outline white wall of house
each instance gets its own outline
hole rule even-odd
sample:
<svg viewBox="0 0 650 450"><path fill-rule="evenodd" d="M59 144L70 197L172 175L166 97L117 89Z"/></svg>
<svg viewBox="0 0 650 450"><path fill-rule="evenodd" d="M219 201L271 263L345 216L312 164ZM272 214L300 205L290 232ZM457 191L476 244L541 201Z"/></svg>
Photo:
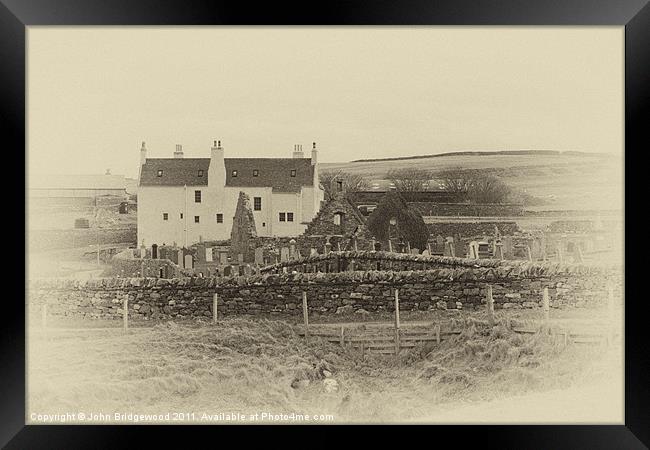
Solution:
<svg viewBox="0 0 650 450"><path fill-rule="evenodd" d="M296 193L273 193L271 188L243 187L225 187L221 191L210 189L206 186L140 186L138 194L138 245L149 246L154 243L159 245L175 243L180 246L191 245L201 240L229 240L238 198L240 191L246 192L250 199L258 236L296 236L304 232L306 225L317 212L313 210L314 196L318 194L312 187L303 187L302 192ZM261 198L261 210L255 210L255 197ZM201 191L201 203L195 202L195 191ZM223 223L217 223L217 213L223 214ZM284 221L280 221L280 213L284 213ZM293 220L289 222L289 213L293 214ZM194 221L197 215L199 222ZM167 220L163 219L166 212Z"/></svg>

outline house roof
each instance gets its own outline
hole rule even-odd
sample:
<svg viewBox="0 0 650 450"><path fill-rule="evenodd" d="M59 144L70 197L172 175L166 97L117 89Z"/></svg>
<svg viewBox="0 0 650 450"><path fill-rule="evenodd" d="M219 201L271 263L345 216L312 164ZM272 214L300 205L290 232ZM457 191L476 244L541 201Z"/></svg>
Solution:
<svg viewBox="0 0 650 450"><path fill-rule="evenodd" d="M299 192L302 186L313 186L314 168L311 164L311 159L303 158L223 158L226 171L226 187L271 187L274 192ZM140 181L140 186L202 186L208 184L208 171L210 163L210 158L158 158L147 159L143 166ZM203 170L203 176L199 177L199 170ZM163 171L162 176L158 176L159 169ZM295 170L295 176L291 176L293 170ZM257 176L253 175L257 170Z"/></svg>
<svg viewBox="0 0 650 450"><path fill-rule="evenodd" d="M151 159L147 158L141 172L140 181L140 186L203 186L208 184L208 171L210 160L209 158L159 158ZM203 170L203 176L199 177L199 170ZM159 170L162 170L162 176L158 176Z"/></svg>
<svg viewBox="0 0 650 450"><path fill-rule="evenodd" d="M313 186L314 169L311 163L311 159L301 158L225 158L226 174L226 186L241 187L272 187L274 192L299 192L303 186ZM235 169L237 173L237 177L232 176ZM291 176L292 170L296 171L295 176ZM259 175L254 176L255 169Z"/></svg>

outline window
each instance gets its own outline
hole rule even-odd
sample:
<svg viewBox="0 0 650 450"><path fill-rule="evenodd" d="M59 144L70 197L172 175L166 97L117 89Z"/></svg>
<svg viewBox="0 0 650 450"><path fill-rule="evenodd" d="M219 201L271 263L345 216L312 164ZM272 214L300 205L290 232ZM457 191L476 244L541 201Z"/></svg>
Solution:
<svg viewBox="0 0 650 450"><path fill-rule="evenodd" d="M279 212L279 220L280 222L284 222L286 221L286 217L285 213L281 212L280 214Z"/></svg>
<svg viewBox="0 0 650 450"><path fill-rule="evenodd" d="M261 197L254 197L254 210L257 211L261 211Z"/></svg>
<svg viewBox="0 0 650 450"><path fill-rule="evenodd" d="M163 173L163 170L158 170L157 172L157 176L160 177L162 177Z"/></svg>
<svg viewBox="0 0 650 450"><path fill-rule="evenodd" d="M289 222L293 222L293 213L291 212L287 212L287 221Z"/></svg>
<svg viewBox="0 0 650 450"><path fill-rule="evenodd" d="M163 220L166 221L168 220L168 213L163 213Z"/></svg>
<svg viewBox="0 0 650 450"><path fill-rule="evenodd" d="M183 213L180 213L180 219L183 219Z"/></svg>
<svg viewBox="0 0 650 450"><path fill-rule="evenodd" d="M216 219L217 223L223 223L223 214L221 213L217 213L216 215Z"/></svg>
<svg viewBox="0 0 650 450"><path fill-rule="evenodd" d="M231 175L233 176L231 177L237 177L237 170L233 170Z"/></svg>
<svg viewBox="0 0 650 450"><path fill-rule="evenodd" d="M199 216L194 216L194 221L195 223L199 223L200 221L200 220Z"/></svg>
<svg viewBox="0 0 650 450"><path fill-rule="evenodd" d="M265 222L262 222L262 227L265 227L266 223L265 225Z"/></svg>
<svg viewBox="0 0 650 450"><path fill-rule="evenodd" d="M201 192L200 190L196 190L195 193L195 203L201 203Z"/></svg>
<svg viewBox="0 0 650 450"><path fill-rule="evenodd" d="M292 169L290 174L292 178L293 177L296 177L296 170L294 169Z"/></svg>
<svg viewBox="0 0 650 450"><path fill-rule="evenodd" d="M203 177L204 173L204 171L200 169L198 171L198 177Z"/></svg>
<svg viewBox="0 0 650 450"><path fill-rule="evenodd" d="M254 177L258 177L259 173L259 170L255 169L253 171L253 175Z"/></svg>

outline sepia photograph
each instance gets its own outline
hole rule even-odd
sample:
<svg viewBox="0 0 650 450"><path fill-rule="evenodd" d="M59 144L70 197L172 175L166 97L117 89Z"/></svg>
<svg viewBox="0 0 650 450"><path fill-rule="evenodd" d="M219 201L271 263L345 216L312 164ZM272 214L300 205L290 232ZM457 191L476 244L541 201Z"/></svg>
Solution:
<svg viewBox="0 0 650 450"><path fill-rule="evenodd" d="M624 424L624 304L625 27L611 26L34 26L26 28L26 164L25 423L29 425L188 424Z"/></svg>

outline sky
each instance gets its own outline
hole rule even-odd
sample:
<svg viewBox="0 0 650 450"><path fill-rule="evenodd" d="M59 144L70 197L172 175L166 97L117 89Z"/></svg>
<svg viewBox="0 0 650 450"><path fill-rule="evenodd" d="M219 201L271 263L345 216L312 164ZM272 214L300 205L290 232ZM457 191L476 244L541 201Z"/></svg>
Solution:
<svg viewBox="0 0 650 450"><path fill-rule="evenodd" d="M182 144L185 157L209 157L212 141L221 140L227 157L290 157L295 144L302 144L307 156L312 142L317 142L320 162L338 162L364 158L383 158L471 150L572 150L623 155L624 29L620 27L142 27L28 27L27 158L29 174L98 174L107 171L136 178L142 141L146 142L149 157L172 157L176 144Z"/></svg>

